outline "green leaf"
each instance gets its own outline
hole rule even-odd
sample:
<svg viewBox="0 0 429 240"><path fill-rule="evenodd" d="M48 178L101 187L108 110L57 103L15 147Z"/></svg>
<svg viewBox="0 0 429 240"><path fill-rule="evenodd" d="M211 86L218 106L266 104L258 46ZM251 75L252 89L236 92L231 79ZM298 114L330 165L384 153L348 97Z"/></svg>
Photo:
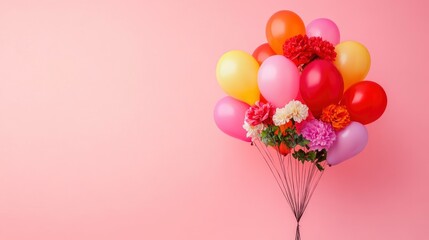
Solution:
<svg viewBox="0 0 429 240"><path fill-rule="evenodd" d="M308 152L308 159L312 161L313 161L316 159L317 153L315 151L312 151Z"/></svg>
<svg viewBox="0 0 429 240"><path fill-rule="evenodd" d="M319 171L323 171L324 170L323 166L322 166L318 163L316 163L316 167L317 167Z"/></svg>
<svg viewBox="0 0 429 240"><path fill-rule="evenodd" d="M297 152L293 152L292 154L293 158L298 159Z"/></svg>
<svg viewBox="0 0 429 240"><path fill-rule="evenodd" d="M311 142L310 141L304 138L303 139L302 143L305 145L307 145Z"/></svg>
<svg viewBox="0 0 429 240"><path fill-rule="evenodd" d="M307 159L306 156L306 152L301 149L300 148L297 152L296 150L296 156L298 157L295 157L299 160L304 161Z"/></svg>
<svg viewBox="0 0 429 240"><path fill-rule="evenodd" d="M317 156L318 162L322 162L322 161L326 160L327 156L327 152L326 149L322 149L324 150L321 150L317 152Z"/></svg>

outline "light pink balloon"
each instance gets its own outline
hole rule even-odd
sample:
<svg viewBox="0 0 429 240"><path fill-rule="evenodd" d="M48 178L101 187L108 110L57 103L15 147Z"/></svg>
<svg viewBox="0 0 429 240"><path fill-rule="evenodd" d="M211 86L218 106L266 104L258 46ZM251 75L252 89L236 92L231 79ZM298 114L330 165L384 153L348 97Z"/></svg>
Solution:
<svg viewBox="0 0 429 240"><path fill-rule="evenodd" d="M292 61L285 57L281 55L275 55L266 59L262 64L259 69L258 74L258 83L259 89L261 93L267 101L271 102L274 106L279 108L283 107L290 101L296 98L299 90L300 74L297 67Z"/></svg>
<svg viewBox="0 0 429 240"><path fill-rule="evenodd" d="M340 34L339 30L337 26L332 20L324 18L320 18L312 21L306 28L307 36L310 37L320 37L324 40L326 40L330 42L335 46L336 45L340 42Z"/></svg>
<svg viewBox="0 0 429 240"><path fill-rule="evenodd" d="M242 102L231 97L227 96L219 100L216 105L214 109L214 119L216 124L220 130L229 135L233 137L247 142L251 142L251 139L246 137L246 131L243 127L245 117L245 113L250 106L246 103Z"/></svg>
<svg viewBox="0 0 429 240"><path fill-rule="evenodd" d="M367 144L368 140L368 134L367 130L365 126L357 122L351 122L349 125L337 133L335 141L328 151L327 156L327 161L329 165L336 165L358 154L364 149Z"/></svg>

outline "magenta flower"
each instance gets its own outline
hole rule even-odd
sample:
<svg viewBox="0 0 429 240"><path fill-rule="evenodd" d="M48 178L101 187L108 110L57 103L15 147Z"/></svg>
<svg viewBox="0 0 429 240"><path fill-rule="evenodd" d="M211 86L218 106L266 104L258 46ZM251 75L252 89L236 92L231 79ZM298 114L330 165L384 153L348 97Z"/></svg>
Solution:
<svg viewBox="0 0 429 240"><path fill-rule="evenodd" d="M310 141L309 148L310 146L310 150L320 150L324 149L328 150L336 139L336 135L335 132L330 124L325 122L315 119L306 123L301 132L304 138Z"/></svg>
<svg viewBox="0 0 429 240"><path fill-rule="evenodd" d="M275 109L271 103L267 103L265 104L258 102L253 106L251 107L246 111L245 117L245 121L251 126L256 126L262 123L265 124L272 124L272 117L275 113Z"/></svg>

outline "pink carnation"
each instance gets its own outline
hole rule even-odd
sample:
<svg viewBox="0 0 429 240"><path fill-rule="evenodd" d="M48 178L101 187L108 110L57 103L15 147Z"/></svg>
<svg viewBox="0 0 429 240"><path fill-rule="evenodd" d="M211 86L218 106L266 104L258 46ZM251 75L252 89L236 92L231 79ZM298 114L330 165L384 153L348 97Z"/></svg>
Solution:
<svg viewBox="0 0 429 240"><path fill-rule="evenodd" d="M301 132L304 138L310 141L309 148L310 146L310 150L316 150L329 149L335 140L336 139L336 135L331 125L328 123L315 119L306 123Z"/></svg>
<svg viewBox="0 0 429 240"><path fill-rule="evenodd" d="M246 112L245 117L245 121L251 126L256 126L262 123L265 124L272 124L272 117L275 113L275 109L271 103L267 103L263 104L264 103L257 102L254 106L250 107Z"/></svg>

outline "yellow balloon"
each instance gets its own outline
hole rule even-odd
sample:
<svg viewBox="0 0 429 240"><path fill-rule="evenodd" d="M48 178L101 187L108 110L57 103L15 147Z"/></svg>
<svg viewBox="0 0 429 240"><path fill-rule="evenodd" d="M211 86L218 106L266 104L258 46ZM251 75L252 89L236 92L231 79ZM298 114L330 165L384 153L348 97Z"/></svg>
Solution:
<svg viewBox="0 0 429 240"><path fill-rule="evenodd" d="M257 81L259 65L253 56L243 51L235 50L226 53L221 57L217 64L216 74L218 83L225 92L232 97L252 105L259 100L260 94Z"/></svg>
<svg viewBox="0 0 429 240"><path fill-rule="evenodd" d="M369 52L365 46L355 41L346 41L339 44L334 48L337 54L336 59L334 63L337 68L340 72L343 78L344 82L344 90L345 90L355 83L364 80L368 73L370 68L371 62L370 56Z"/></svg>

